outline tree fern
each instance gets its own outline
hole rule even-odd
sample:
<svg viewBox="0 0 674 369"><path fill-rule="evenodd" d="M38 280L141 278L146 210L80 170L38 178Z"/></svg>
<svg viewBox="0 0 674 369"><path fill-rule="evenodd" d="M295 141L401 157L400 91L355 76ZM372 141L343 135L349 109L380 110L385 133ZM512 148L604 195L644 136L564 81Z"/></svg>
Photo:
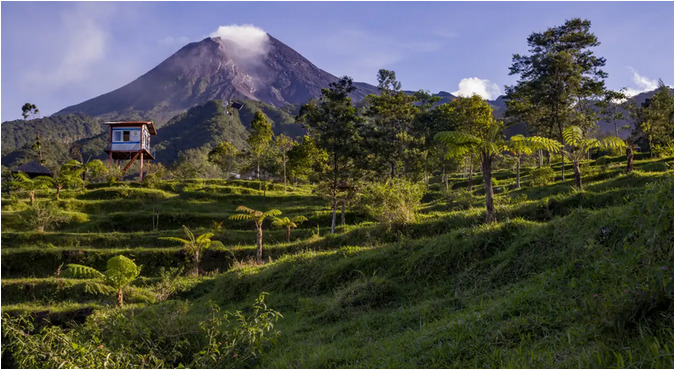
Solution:
<svg viewBox="0 0 674 369"><path fill-rule="evenodd" d="M83 278L90 279L105 279L105 275L97 270L93 268L86 266L78 264L67 264L65 269L63 275L67 277Z"/></svg>

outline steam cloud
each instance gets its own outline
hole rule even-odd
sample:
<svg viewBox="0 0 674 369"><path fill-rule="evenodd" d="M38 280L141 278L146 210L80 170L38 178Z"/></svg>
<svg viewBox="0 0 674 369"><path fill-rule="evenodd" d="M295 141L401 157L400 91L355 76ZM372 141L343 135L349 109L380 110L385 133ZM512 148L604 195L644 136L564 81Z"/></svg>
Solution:
<svg viewBox="0 0 674 369"><path fill-rule="evenodd" d="M268 34L262 29L249 24L243 25L233 25L221 26L214 32L210 34L210 37L215 38L219 37L223 41L228 42L228 46L232 46L232 50L239 59L256 59L265 56L269 51L271 45Z"/></svg>
<svg viewBox="0 0 674 369"><path fill-rule="evenodd" d="M658 85L658 81L641 75L633 68L629 67L629 68L633 74L633 81L637 86L639 88L626 88L625 94L630 97L639 94L643 92L650 91L657 89Z"/></svg>
<svg viewBox="0 0 674 369"><path fill-rule="evenodd" d="M459 90L451 93L456 96L471 97L474 93L485 99L492 100L496 98L500 95L500 89L498 85L491 81L474 77L462 79L459 83Z"/></svg>

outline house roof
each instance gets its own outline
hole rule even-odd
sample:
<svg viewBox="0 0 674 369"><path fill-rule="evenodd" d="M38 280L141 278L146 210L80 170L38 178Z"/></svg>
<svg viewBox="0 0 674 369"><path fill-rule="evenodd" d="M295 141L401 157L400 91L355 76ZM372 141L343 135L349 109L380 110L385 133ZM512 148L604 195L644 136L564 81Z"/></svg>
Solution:
<svg viewBox="0 0 674 369"><path fill-rule="evenodd" d="M154 125L152 121L121 121L119 122L106 122L102 123L105 125L116 126L139 126L146 125L148 126L148 130L151 135L155 135L158 133L157 132Z"/></svg>
<svg viewBox="0 0 674 369"><path fill-rule="evenodd" d="M53 175L52 171L45 167L39 163L37 161L33 160L22 165L14 169L12 172L23 172L27 174L31 174L44 175L52 176Z"/></svg>

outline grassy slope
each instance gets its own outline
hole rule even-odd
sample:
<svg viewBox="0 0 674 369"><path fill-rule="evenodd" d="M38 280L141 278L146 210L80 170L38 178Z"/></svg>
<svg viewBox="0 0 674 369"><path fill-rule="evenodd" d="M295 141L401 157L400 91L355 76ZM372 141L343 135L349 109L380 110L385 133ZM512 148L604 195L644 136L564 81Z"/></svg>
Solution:
<svg viewBox="0 0 674 369"><path fill-rule="evenodd" d="M230 308L246 307L262 290L270 292L269 305L285 314L278 327L283 333L278 344L263 358L262 367L330 368L330 367L620 367L622 360L639 367L671 367L673 346L671 295L663 284L671 280L671 228L666 232L658 227L672 221L672 182L652 196L660 200L648 204L645 200L634 200L650 184L672 176L662 161L644 161L637 164L646 171L621 176L620 166L604 162L605 171L583 178L588 184L583 192L558 183L542 188L513 189L511 172L503 171L497 175L503 190L497 197L500 223L481 226L481 200L478 196L466 210L449 209L439 192L439 183L430 187L437 191L428 196L421 223L389 231L371 224L347 226L336 236L310 237L317 224L326 229L330 217L320 200L308 197L306 191L289 196L274 191L271 198L262 199L256 194L221 193L214 183L168 184L163 188L165 212L182 211L189 220L207 226L207 220L221 220L241 201L252 207L269 207L270 204L284 210L284 214L304 214L310 218L301 239L290 244L279 243L266 249L275 260L261 267L238 262L233 269L214 278L206 278L189 287L181 296L195 300L193 314L201 314L208 299ZM64 232L40 236L31 233L7 233L3 227L3 266L12 253L31 250L51 244L53 248L77 249L86 244L103 244L102 251L142 237L143 233L132 233L133 223L117 223L127 230L114 234L106 233L105 225L115 213L99 213L116 209L124 215L152 216L141 208L142 201L106 199L105 188L67 200L93 221L63 225L62 231L99 229L100 233L85 235L81 244L74 240L82 234ZM13 298L3 300L3 309L32 310L59 301L71 301L70 304L102 306L100 302L106 300L82 295L76 299L61 291L53 279L3 279L3 293L10 293ZM230 246L238 237L254 240L253 231L231 222L225 228L239 228L227 243ZM253 254L251 244L230 248L239 260ZM152 280L140 281L134 302L142 303ZM177 222L165 231L148 234L146 240L165 234L179 235ZM463 187L464 179L453 178L452 186ZM67 310L68 302L59 302L54 307ZM3 210L3 221L14 216ZM82 284L69 282L75 292ZM6 240L23 240L18 245Z"/></svg>

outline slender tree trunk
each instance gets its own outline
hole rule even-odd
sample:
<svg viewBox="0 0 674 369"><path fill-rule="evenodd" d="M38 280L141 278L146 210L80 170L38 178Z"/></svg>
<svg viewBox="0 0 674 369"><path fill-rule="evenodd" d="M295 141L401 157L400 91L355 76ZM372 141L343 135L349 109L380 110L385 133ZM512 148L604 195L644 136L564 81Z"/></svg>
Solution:
<svg viewBox="0 0 674 369"><path fill-rule="evenodd" d="M548 151L546 151L547 165L550 166L551 166L551 156L552 156L550 152Z"/></svg>
<svg viewBox="0 0 674 369"><path fill-rule="evenodd" d="M336 220L337 202L337 196L338 174L338 167L337 158L336 154L333 154L333 165L334 171L333 175L332 198L333 202L332 207L333 212L332 216L331 229L331 234L335 233Z"/></svg>
<svg viewBox="0 0 674 369"><path fill-rule="evenodd" d="M29 190L30 199L30 203L31 207L34 206L35 198L35 190L31 190L30 192Z"/></svg>
<svg viewBox="0 0 674 369"><path fill-rule="evenodd" d="M257 177L259 185L259 190L262 191L262 184L260 176L260 161L258 157L257 164L257 168L256 166L257 172Z"/></svg>
<svg viewBox="0 0 674 369"><path fill-rule="evenodd" d="M472 191L473 180L473 174L474 170L473 163L473 154L471 153L470 157L469 174L467 188L468 191Z"/></svg>
<svg viewBox="0 0 674 369"><path fill-rule="evenodd" d="M573 163L573 169L575 177L575 184L578 189L582 189L580 166L580 165L579 161L574 160Z"/></svg>
<svg viewBox="0 0 674 369"><path fill-rule="evenodd" d="M117 301L119 306L122 307L123 305L123 293L122 288L119 288L117 291Z"/></svg>
<svg viewBox="0 0 674 369"><path fill-rule="evenodd" d="M442 171L441 180L442 182L445 186L445 191L449 190L448 189L447 187L446 176L446 168L444 163L442 167Z"/></svg>
<svg viewBox="0 0 674 369"><path fill-rule="evenodd" d="M634 154L632 148L629 147L626 149L627 153L627 165L626 172L629 173L632 171L633 171L634 163L633 165L634 159Z"/></svg>
<svg viewBox="0 0 674 369"><path fill-rule="evenodd" d="M60 200L60 194L62 187L63 186L57 186L56 199L59 200Z"/></svg>
<svg viewBox="0 0 674 369"><path fill-rule="evenodd" d="M484 183L485 194L486 200L486 217L485 221L488 223L495 222L496 220L493 199L493 191L491 179L492 175L492 159L491 155L483 155L482 167Z"/></svg>
<svg viewBox="0 0 674 369"><path fill-rule="evenodd" d="M565 167L564 169L565 162L565 158L564 151L562 151L560 152L561 156L561 181L564 182L565 178ZM560 142L563 142L563 133L561 125L559 127L560 140L561 138Z"/></svg>
<svg viewBox="0 0 674 369"><path fill-rule="evenodd" d="M289 243L290 241L290 226L286 227L286 242Z"/></svg>
<svg viewBox="0 0 674 369"><path fill-rule="evenodd" d="M232 165L233 155L231 155L229 156L228 165L228 171L226 177L227 180L231 179L230 178Z"/></svg>
<svg viewBox="0 0 674 369"><path fill-rule="evenodd" d="M521 158L521 154L518 153L518 154L516 158L516 188L521 188L520 181L520 174Z"/></svg>
<svg viewBox="0 0 674 369"><path fill-rule="evenodd" d="M428 161L428 152L425 153L424 164L424 182L427 186L429 182Z"/></svg>
<svg viewBox="0 0 674 369"><path fill-rule="evenodd" d="M262 256L262 234L263 236L262 229L262 223L258 224L256 224L257 232L257 253L256 258L257 256L257 262L261 263L263 261Z"/></svg>
<svg viewBox="0 0 674 369"><path fill-rule="evenodd" d="M343 200L341 202L341 225L344 226L345 224L345 208L346 202L347 201Z"/></svg>
<svg viewBox="0 0 674 369"><path fill-rule="evenodd" d="M284 192L287 192L287 188L286 190L287 185L286 174L286 156L284 151L283 156L283 172L284 188Z"/></svg>
<svg viewBox="0 0 674 369"><path fill-rule="evenodd" d="M199 264L200 254L198 250L194 252L193 259L193 272L192 270L193 276L198 277L199 275Z"/></svg>

